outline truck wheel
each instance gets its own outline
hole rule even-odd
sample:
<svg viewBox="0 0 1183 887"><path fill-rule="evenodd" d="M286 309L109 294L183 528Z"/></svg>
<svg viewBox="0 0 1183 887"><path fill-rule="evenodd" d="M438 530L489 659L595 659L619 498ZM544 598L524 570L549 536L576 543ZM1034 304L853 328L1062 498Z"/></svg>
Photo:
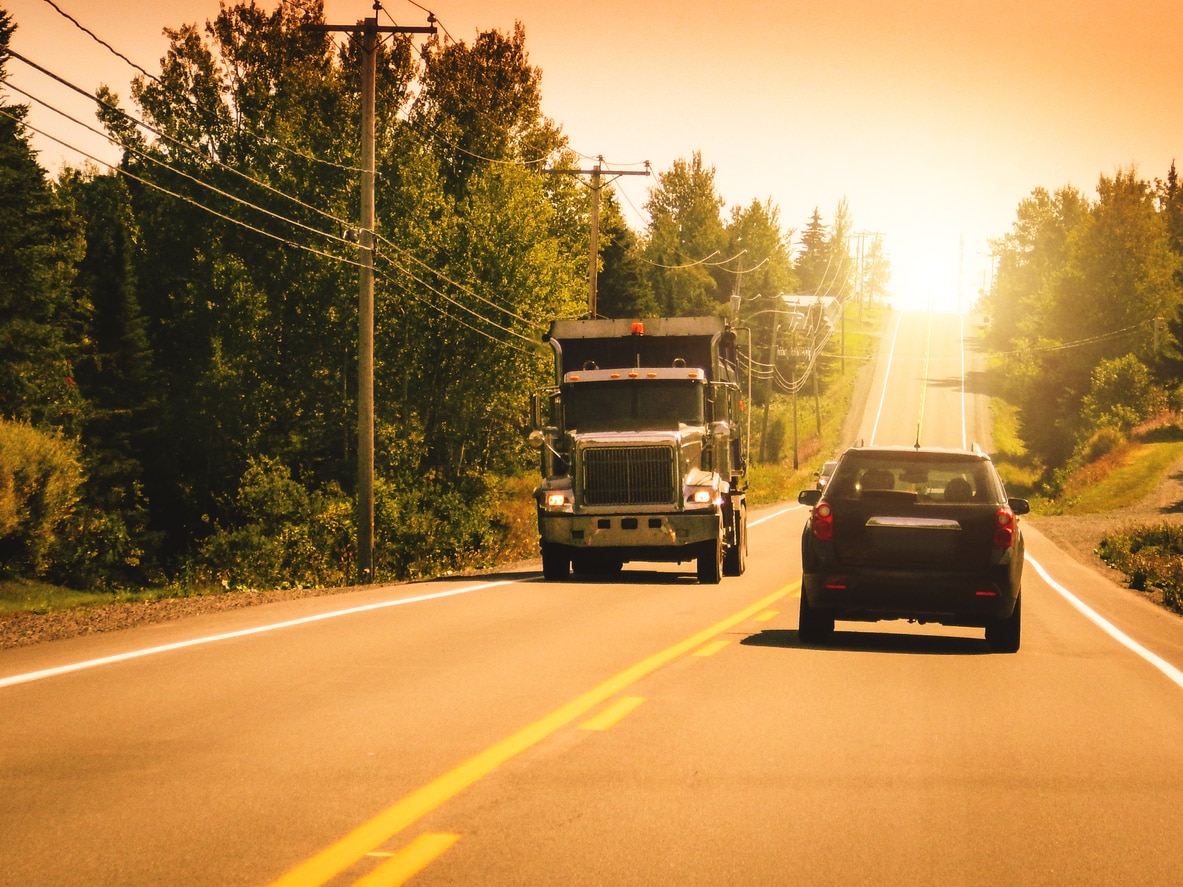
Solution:
<svg viewBox="0 0 1183 887"><path fill-rule="evenodd" d="M810 606L803 588L800 595L798 634L801 644L822 644L828 641L833 634L835 622L834 618L816 610Z"/></svg>
<svg viewBox="0 0 1183 887"><path fill-rule="evenodd" d="M541 546L543 571L544 578L548 581L565 581L568 577L571 560L570 555L562 548L552 543L542 542Z"/></svg>
<svg viewBox="0 0 1183 887"><path fill-rule="evenodd" d="M1014 610L1009 618L994 621L986 627L985 636L988 645L992 652L1001 653L1015 653L1019 651L1021 640L1021 593L1016 599Z"/></svg>
<svg viewBox="0 0 1183 887"><path fill-rule="evenodd" d="M700 584L720 584L722 577L722 567L723 563L722 550L722 537L703 543L697 558L697 577Z"/></svg>
<svg viewBox="0 0 1183 887"><path fill-rule="evenodd" d="M747 542L746 533L746 508L740 508L736 523L734 544L729 548L724 558L723 567L723 573L727 576L742 576L746 569Z"/></svg>

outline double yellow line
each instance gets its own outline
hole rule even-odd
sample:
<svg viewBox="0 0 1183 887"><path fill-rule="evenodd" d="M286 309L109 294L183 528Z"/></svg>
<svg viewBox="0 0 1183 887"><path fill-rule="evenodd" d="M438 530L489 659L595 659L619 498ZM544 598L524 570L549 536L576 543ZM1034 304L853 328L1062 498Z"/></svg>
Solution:
<svg viewBox="0 0 1183 887"><path fill-rule="evenodd" d="M325 884L415 822L453 798L499 766L570 724L598 705L675 659L694 650L721 633L750 618L797 588L798 583L794 583L672 646L641 661L475 756L405 797L275 882L271 887L308 887Z"/></svg>

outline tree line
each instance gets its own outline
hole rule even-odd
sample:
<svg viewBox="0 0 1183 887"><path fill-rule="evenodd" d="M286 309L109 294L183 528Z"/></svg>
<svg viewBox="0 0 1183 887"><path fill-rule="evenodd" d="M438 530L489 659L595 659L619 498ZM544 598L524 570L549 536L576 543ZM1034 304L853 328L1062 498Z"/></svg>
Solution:
<svg viewBox="0 0 1183 887"><path fill-rule="evenodd" d="M324 21L320 3L308 18L283 3L273 13L243 2L223 5L211 22L166 29L170 44L157 74L142 70L132 82L130 105L106 85L94 92L97 117L122 158L109 170L89 162L51 176L39 165L27 125L28 105L15 100L8 68L37 61L14 57L8 43L18 22L0 6L0 574L101 590L178 583L254 586L347 584L354 578L357 375L357 249L350 236L359 203L361 47L302 27ZM577 170L580 162L559 125L541 111L541 71L530 65L522 26L509 33L480 31L471 42L395 37L378 47L375 359L376 569L381 579L421 576L497 558L509 533L498 498L506 481L527 471L535 456L523 441L528 394L550 377L550 358L540 342L549 319L586 315L590 199L579 175L545 175L545 169ZM598 309L602 316L721 314L733 298L805 290L844 297L857 290L847 243L853 220L843 203L829 225L815 211L796 253L771 199L728 210L715 189L715 170L696 153L655 176L639 233L626 224L619 200L606 190L602 209ZM886 259L870 278L866 294L882 293Z"/></svg>
<svg viewBox="0 0 1183 887"><path fill-rule="evenodd" d="M1100 176L1093 198L1068 185L1054 192L1039 187L1020 203L1011 230L992 244L997 270L982 303L990 315L989 331L1008 397L1018 406L1022 436L1036 460L1047 469L1043 483L1048 494L1055 495L1066 469L1112 449L1134 430L1183 408L1183 192L1173 162L1164 179L1147 180L1131 168Z"/></svg>

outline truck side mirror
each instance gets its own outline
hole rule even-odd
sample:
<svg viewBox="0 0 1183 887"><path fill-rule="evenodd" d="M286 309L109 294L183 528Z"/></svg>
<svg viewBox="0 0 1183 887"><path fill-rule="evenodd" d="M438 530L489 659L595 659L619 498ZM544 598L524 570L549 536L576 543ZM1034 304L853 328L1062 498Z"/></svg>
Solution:
<svg viewBox="0 0 1183 887"><path fill-rule="evenodd" d="M535 392L531 397L530 406L530 417L531 427L536 430L541 428L543 424L542 417L542 410L541 397L539 393ZM533 443L534 436L532 432L531 437L531 442ZM540 436L538 446L542 442Z"/></svg>

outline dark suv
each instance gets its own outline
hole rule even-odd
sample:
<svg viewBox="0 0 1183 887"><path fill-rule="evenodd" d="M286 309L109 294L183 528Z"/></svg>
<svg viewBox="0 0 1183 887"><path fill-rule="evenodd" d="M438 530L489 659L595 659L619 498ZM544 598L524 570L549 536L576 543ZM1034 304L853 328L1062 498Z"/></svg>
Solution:
<svg viewBox="0 0 1183 887"><path fill-rule="evenodd" d="M813 509L802 536L803 579L800 602L799 636L803 643L823 643L833 632L835 620L869 621L900 619L960 626L984 627L987 644L996 652L1017 652L1021 642L1021 577L1025 552L1018 517L1030 511L1026 499L1008 498L992 461L980 451L930 448L858 447L846 450L824 490L803 490L797 500Z"/></svg>

